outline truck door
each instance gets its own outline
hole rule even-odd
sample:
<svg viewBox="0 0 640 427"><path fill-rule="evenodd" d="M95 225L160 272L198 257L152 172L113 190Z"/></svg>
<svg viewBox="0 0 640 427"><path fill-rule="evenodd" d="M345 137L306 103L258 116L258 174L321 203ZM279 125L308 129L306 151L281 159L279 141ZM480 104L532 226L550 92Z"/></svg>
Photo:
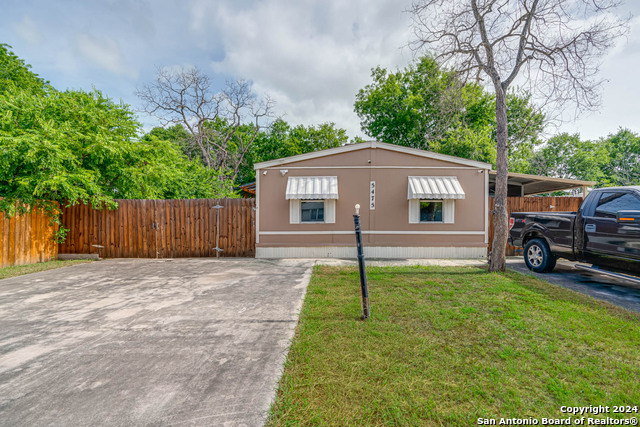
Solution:
<svg viewBox="0 0 640 427"><path fill-rule="evenodd" d="M593 216L585 217L585 255L588 262L613 268L625 269L629 267L627 263L632 259L640 259L640 225L631 223L627 224L617 222L616 215L619 210L640 210L640 200L634 193L627 191L602 191L596 204Z"/></svg>

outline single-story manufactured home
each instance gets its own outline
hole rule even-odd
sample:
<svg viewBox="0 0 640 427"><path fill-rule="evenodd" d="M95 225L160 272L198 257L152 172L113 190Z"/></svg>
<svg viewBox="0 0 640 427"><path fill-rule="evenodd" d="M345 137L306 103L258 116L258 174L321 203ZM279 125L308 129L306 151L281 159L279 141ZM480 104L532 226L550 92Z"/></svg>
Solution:
<svg viewBox="0 0 640 427"><path fill-rule="evenodd" d="M487 256L489 180L490 164L381 142L365 142L256 164L256 258L306 257L325 257L352 258L356 256L353 216L359 204L366 256L376 258L478 258Z"/></svg>

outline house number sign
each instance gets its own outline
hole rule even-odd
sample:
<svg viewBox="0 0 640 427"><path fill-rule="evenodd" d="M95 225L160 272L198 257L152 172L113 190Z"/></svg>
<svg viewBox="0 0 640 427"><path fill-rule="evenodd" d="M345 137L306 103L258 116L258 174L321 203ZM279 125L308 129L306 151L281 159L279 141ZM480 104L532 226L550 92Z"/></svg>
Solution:
<svg viewBox="0 0 640 427"><path fill-rule="evenodd" d="M370 210L375 210L375 193L376 185L375 181L370 181Z"/></svg>

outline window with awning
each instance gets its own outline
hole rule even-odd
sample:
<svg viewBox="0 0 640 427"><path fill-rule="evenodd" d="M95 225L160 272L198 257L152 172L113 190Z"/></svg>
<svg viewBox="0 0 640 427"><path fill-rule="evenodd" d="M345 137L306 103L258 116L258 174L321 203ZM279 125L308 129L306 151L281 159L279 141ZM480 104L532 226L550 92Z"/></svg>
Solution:
<svg viewBox="0 0 640 427"><path fill-rule="evenodd" d="M457 177L453 176L408 176L408 199L427 199L431 200L452 199L465 199L465 194L459 182Z"/></svg>
<svg viewBox="0 0 640 427"><path fill-rule="evenodd" d="M324 199L338 199L338 183L337 176L318 176L314 177L289 177L287 182L286 195L286 200L301 199L315 199L319 200Z"/></svg>
<svg viewBox="0 0 640 427"><path fill-rule="evenodd" d="M456 176L408 176L409 223L413 224L424 223L454 223L455 207L455 200L465 198L464 191Z"/></svg>
<svg viewBox="0 0 640 427"><path fill-rule="evenodd" d="M290 224L311 223L335 223L336 200L338 199L338 183L337 176L316 176L314 177L288 177L286 192L286 198L290 203Z"/></svg>

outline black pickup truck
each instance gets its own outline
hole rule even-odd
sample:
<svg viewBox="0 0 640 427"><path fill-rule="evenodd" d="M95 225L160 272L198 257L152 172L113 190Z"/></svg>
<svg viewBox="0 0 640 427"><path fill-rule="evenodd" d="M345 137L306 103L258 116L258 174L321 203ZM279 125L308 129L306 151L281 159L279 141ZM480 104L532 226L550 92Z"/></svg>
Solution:
<svg viewBox="0 0 640 427"><path fill-rule="evenodd" d="M536 272L548 272L554 269L558 257L590 263L596 267L619 272L640 274L640 186L627 187L601 188L591 191L583 202L578 212L546 212L512 213L510 219L510 243L514 246L524 247L524 258L528 268Z"/></svg>

